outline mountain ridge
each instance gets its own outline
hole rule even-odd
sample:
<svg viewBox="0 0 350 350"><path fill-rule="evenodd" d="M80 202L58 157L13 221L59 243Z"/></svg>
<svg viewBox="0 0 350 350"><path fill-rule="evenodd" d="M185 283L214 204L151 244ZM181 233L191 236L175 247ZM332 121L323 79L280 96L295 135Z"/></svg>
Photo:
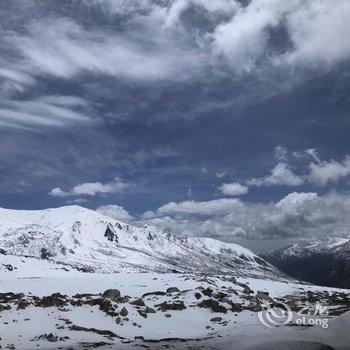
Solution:
<svg viewBox="0 0 350 350"><path fill-rule="evenodd" d="M292 277L308 281L319 285L323 285L335 287L350 288L350 238L336 237L331 238L327 237L322 239L303 240L272 252L261 254L263 258Z"/></svg>
<svg viewBox="0 0 350 350"><path fill-rule="evenodd" d="M103 273L122 272L144 272L148 271L167 272L193 272L205 274L229 274L278 278L285 277L281 272L249 250L238 245L219 241L209 238L191 238L181 239L170 233L151 226L136 227L108 217L102 214L80 206L75 205L41 210L17 210L0 208L0 247L5 254L47 260L87 272L99 272Z"/></svg>

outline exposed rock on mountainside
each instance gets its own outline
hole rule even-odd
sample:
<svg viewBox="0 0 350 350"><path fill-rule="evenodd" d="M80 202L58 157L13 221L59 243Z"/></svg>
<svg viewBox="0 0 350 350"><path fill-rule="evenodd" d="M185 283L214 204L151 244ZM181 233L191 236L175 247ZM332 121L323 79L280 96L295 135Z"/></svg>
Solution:
<svg viewBox="0 0 350 350"><path fill-rule="evenodd" d="M311 282L318 285L331 286L345 288L350 288L350 239L340 238L336 238L330 239L329 238L322 240L315 240L293 244L285 248L269 253L261 255L271 263L289 275L299 279Z"/></svg>

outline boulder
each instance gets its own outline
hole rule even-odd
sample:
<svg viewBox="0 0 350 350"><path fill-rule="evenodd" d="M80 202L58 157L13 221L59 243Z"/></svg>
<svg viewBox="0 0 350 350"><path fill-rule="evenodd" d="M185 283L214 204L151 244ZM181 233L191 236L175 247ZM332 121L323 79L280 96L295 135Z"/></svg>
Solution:
<svg viewBox="0 0 350 350"><path fill-rule="evenodd" d="M202 290L202 294L206 295L204 296L208 296L210 297L212 295L213 291L212 289L208 287L209 288L206 288Z"/></svg>
<svg viewBox="0 0 350 350"><path fill-rule="evenodd" d="M156 291L152 292L148 292L142 295L142 298L153 295L159 296L163 296L167 294L166 292L160 291Z"/></svg>
<svg viewBox="0 0 350 350"><path fill-rule="evenodd" d="M211 318L210 321L213 322L221 322L222 320L222 318L220 317L213 317L215 318Z"/></svg>
<svg viewBox="0 0 350 350"><path fill-rule="evenodd" d="M168 293L173 293L180 292L179 288L175 287L170 287L165 291Z"/></svg>
<svg viewBox="0 0 350 350"><path fill-rule="evenodd" d="M120 312L120 315L124 317L128 315L128 310L124 307L123 307Z"/></svg>
<svg viewBox="0 0 350 350"><path fill-rule="evenodd" d="M129 304L139 306L145 306L145 305L144 301L140 298L139 298L135 300L130 302Z"/></svg>
<svg viewBox="0 0 350 350"><path fill-rule="evenodd" d="M121 297L121 294L119 290L115 289L109 289L105 291L104 292L102 295L103 298L111 299L112 300L116 300Z"/></svg>
<svg viewBox="0 0 350 350"><path fill-rule="evenodd" d="M256 296L258 299L263 300L271 300L270 296L269 298L269 293L267 292L261 291L257 291Z"/></svg>
<svg viewBox="0 0 350 350"><path fill-rule="evenodd" d="M176 301L174 302L164 302L160 304L159 304L155 306L159 306L159 308L161 311L176 310L182 310L186 309L186 307L182 301Z"/></svg>
<svg viewBox="0 0 350 350"><path fill-rule="evenodd" d="M198 292L197 291L194 295L197 300L201 298L202 296L202 294Z"/></svg>
<svg viewBox="0 0 350 350"><path fill-rule="evenodd" d="M137 310L137 311L141 317L142 316L143 318L147 318L147 313L141 310Z"/></svg>
<svg viewBox="0 0 350 350"><path fill-rule="evenodd" d="M218 303L218 301L211 299L207 299L205 300L204 300L198 304L198 307L206 308L210 308L213 312L224 313L228 312L227 311L227 309L223 306Z"/></svg>
<svg viewBox="0 0 350 350"><path fill-rule="evenodd" d="M156 313L156 311L154 309L147 306L146 307L144 310L145 313Z"/></svg>

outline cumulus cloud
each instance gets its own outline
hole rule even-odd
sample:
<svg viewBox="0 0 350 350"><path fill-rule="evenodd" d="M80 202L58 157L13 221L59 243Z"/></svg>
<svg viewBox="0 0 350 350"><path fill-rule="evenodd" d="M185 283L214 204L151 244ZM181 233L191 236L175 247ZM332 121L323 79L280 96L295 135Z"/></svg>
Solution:
<svg viewBox="0 0 350 350"><path fill-rule="evenodd" d="M280 162L273 168L270 175L260 178L253 178L247 181L247 184L251 186L258 186L256 187L265 186L281 185L290 186L296 186L300 185L304 182L303 178L299 176L292 171L287 163Z"/></svg>
<svg viewBox="0 0 350 350"><path fill-rule="evenodd" d="M59 197L82 196L94 196L98 194L117 193L123 192L126 189L130 187L130 184L125 182L117 176L113 181L107 183L93 182L79 184L74 187L69 191L64 191L59 187L53 188L48 194L54 197Z"/></svg>
<svg viewBox="0 0 350 350"><path fill-rule="evenodd" d="M308 177L309 180L317 185L322 186L326 185L330 182L335 182L341 179L350 175L350 156L347 156L342 162L338 162L333 160L316 163L311 163L309 167L310 167L310 173Z"/></svg>
<svg viewBox="0 0 350 350"><path fill-rule="evenodd" d="M316 149L312 148L300 151L295 151L291 153L294 157L294 158L303 163L302 175L295 173L287 161L288 150L284 147L279 146L275 148L275 157L280 160L286 160L280 162L271 170L271 174L264 177L248 179L246 182L248 186L255 186L259 187L266 186L282 185L287 186L298 186L306 183L318 186L325 186L329 183L334 183L346 177L350 176L350 156L348 155L341 161L332 160L326 161L322 161L319 156Z"/></svg>
<svg viewBox="0 0 350 350"><path fill-rule="evenodd" d="M115 204L110 204L112 205L104 205L97 208L96 211L104 215L120 221L128 223L132 221L133 219L129 212L122 207Z"/></svg>
<svg viewBox="0 0 350 350"><path fill-rule="evenodd" d="M305 1L288 14L287 20L290 36L294 46L292 50L285 55L287 62L294 64L296 63L316 66L320 63L330 65L348 59L350 54L350 43L345 34L350 32L350 25L348 20L350 13L350 3L346 0L325 0L321 1Z"/></svg>
<svg viewBox="0 0 350 350"><path fill-rule="evenodd" d="M270 239L303 238L334 236L340 236L344 237L350 235L350 198L349 194L330 193L321 197L316 193L302 193L294 192L274 203L247 203L240 202L224 210L206 210L203 215L197 216L204 213L200 209L203 205L208 208L211 201L191 204L198 209L156 211L143 217L141 223L149 223L162 228L167 228L183 236L190 235L216 237L228 241L234 241L240 238L249 239ZM177 205L173 203L169 206L174 209ZM212 204L217 205L217 200ZM184 206L179 203L178 207Z"/></svg>
<svg viewBox="0 0 350 350"><path fill-rule="evenodd" d="M282 2L278 1L254 0L245 7L241 7L239 11L232 17L230 21L220 24L215 30L213 37L213 47L216 52L225 56L233 67L238 71L250 71L255 67L258 60L263 54L267 46L269 37L268 32L269 28L277 25L284 14L293 5L294 1Z"/></svg>
<svg viewBox="0 0 350 350"><path fill-rule="evenodd" d="M237 183L226 183L221 185L219 189L225 195L234 196L238 196L243 195L248 193L248 187L236 182Z"/></svg>
<svg viewBox="0 0 350 350"><path fill-rule="evenodd" d="M157 212L162 214L173 213L182 213L191 214L206 215L210 215L229 212L234 208L238 207L242 205L241 201L238 199L217 199L219 200L203 201L205 202L187 201L181 202L179 203L171 202L162 206L158 208Z"/></svg>
<svg viewBox="0 0 350 350"><path fill-rule="evenodd" d="M219 25L215 30L213 36L213 45L216 51L226 57L237 71L250 71L262 63L270 60L277 65L288 64L292 66L316 67L320 65L332 65L348 59L350 55L350 45L345 33L349 33L350 27L347 19L350 13L350 3L346 0L327 0L315 1L293 0L289 1L267 0L252 0L246 7L242 6L233 16L230 20ZM286 44L290 40L290 45L284 48L284 52L274 52L269 45L270 40L282 26L287 32Z"/></svg>

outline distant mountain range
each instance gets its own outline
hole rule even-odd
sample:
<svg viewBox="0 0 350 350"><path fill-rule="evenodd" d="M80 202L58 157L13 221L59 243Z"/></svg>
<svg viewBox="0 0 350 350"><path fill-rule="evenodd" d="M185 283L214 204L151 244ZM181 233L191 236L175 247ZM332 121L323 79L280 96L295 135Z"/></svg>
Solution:
<svg viewBox="0 0 350 350"><path fill-rule="evenodd" d="M262 257L287 274L295 278L311 282L318 285L331 286L345 288L350 288L350 238L326 238L326 239L303 241L269 253L261 254Z"/></svg>
<svg viewBox="0 0 350 350"><path fill-rule="evenodd" d="M14 270L17 266L12 266L8 261L17 261L20 265L33 263L33 258L88 272L112 273L119 272L184 272L200 274L233 274L237 276L245 276L277 279L284 276L279 270L249 250L235 244L230 244L207 238L196 238L180 239L168 232L149 226L139 228L114 220L99 213L79 206L67 206L54 209L39 210L33 211L0 209L0 270ZM21 257L20 260L9 259L9 256Z"/></svg>

